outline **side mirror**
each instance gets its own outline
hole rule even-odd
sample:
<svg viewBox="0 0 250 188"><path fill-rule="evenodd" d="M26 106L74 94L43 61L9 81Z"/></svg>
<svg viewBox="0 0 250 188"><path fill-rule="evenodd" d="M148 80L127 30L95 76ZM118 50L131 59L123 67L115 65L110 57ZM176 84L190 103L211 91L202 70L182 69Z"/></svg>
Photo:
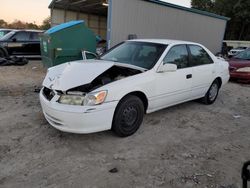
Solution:
<svg viewBox="0 0 250 188"><path fill-rule="evenodd" d="M174 64L166 63L167 64L163 64L158 68L157 72L160 73L169 72L173 72L177 71L177 65Z"/></svg>
<svg viewBox="0 0 250 188"><path fill-rule="evenodd" d="M18 39L14 38L13 37L12 42L16 42L17 40Z"/></svg>

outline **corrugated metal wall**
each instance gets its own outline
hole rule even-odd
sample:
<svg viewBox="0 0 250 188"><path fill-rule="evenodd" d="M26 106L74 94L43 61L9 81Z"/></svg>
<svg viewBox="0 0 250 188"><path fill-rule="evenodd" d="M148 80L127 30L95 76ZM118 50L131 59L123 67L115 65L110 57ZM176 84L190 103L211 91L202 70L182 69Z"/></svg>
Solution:
<svg viewBox="0 0 250 188"><path fill-rule="evenodd" d="M99 16L90 14L86 14L70 11L58 9L52 9L51 12L51 16L52 20L51 21L53 26L66 22L74 20L84 20L87 26L95 32L95 34L99 35L103 38L106 39L107 25L107 18L103 16Z"/></svg>
<svg viewBox="0 0 250 188"><path fill-rule="evenodd" d="M202 43L214 53L219 52L221 48L226 25L226 20L219 19L173 8L141 0L112 0L111 33L111 47L122 41L127 39L129 34L136 34L140 38L159 38L172 39L185 40Z"/></svg>

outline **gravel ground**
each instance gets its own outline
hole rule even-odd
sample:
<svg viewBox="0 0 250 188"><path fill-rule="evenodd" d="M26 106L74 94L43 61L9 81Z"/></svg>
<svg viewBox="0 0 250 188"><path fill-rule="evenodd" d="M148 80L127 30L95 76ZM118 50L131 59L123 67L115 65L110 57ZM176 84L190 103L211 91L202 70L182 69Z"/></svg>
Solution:
<svg viewBox="0 0 250 188"><path fill-rule="evenodd" d="M241 182L240 172L243 162L250 160L250 86L233 83L227 84L221 91L217 101L214 105L208 106L195 102L190 102L156 112L145 116L143 124L136 134L127 138L118 138L110 131L86 135L78 135L59 132L50 126L44 119L39 102L38 94L33 91L40 86L46 72L39 61L33 61L22 67L0 67L0 187L23 187L27 188L42 187L106 187L111 188L126 187L158 187L191 188L199 187L206 188L241 188Z"/></svg>

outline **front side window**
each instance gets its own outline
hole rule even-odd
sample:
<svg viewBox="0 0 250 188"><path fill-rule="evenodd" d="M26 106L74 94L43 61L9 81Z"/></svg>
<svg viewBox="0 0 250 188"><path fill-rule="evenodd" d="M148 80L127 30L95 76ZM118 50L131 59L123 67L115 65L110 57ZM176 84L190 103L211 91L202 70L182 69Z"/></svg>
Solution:
<svg viewBox="0 0 250 188"><path fill-rule="evenodd" d="M195 45L189 45L190 52L191 56L191 60L190 62L191 66L197 66L201 65L212 64L213 62L213 61L209 55L202 47Z"/></svg>
<svg viewBox="0 0 250 188"><path fill-rule="evenodd" d="M28 41L30 37L30 34L27 32L19 32L15 34L12 38L12 39L16 39L16 41Z"/></svg>
<svg viewBox="0 0 250 188"><path fill-rule="evenodd" d="M148 70L154 67L154 66L157 62L163 53L167 46L168 45L154 43L142 42L131 41L127 41L119 45L110 51L103 55L100 59L108 61L113 61L126 64L129 64L143 68Z"/></svg>
<svg viewBox="0 0 250 188"><path fill-rule="evenodd" d="M187 45L179 45L171 48L166 56L163 61L164 64L168 63L171 64L176 64L178 69L184 68L188 67L188 52L186 46Z"/></svg>

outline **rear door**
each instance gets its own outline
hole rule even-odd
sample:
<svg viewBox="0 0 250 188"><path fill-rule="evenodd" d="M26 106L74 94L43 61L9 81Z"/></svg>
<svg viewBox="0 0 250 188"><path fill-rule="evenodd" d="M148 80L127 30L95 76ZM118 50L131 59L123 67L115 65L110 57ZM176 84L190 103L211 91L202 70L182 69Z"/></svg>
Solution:
<svg viewBox="0 0 250 188"><path fill-rule="evenodd" d="M213 81L213 80L215 73L215 68L214 63L212 59L206 51L205 49L198 45L188 45L188 47L190 55L190 68L191 66L193 70L192 73L192 98L197 98L202 97L205 95Z"/></svg>

